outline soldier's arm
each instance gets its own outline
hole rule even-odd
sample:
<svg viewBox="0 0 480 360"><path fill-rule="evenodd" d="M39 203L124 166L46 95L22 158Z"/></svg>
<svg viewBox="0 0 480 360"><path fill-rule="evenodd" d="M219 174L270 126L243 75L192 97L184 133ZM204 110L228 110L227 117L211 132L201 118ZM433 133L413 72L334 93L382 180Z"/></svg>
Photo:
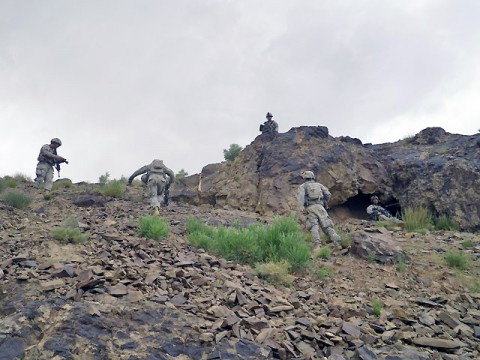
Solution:
<svg viewBox="0 0 480 360"><path fill-rule="evenodd" d="M169 182L168 182L167 186L169 186L174 182L175 176L173 171L167 167L165 165L164 170L166 174L167 174L169 178Z"/></svg>
<svg viewBox="0 0 480 360"><path fill-rule="evenodd" d="M40 151L40 156L50 159L56 162L63 158L55 154L51 151L50 145L47 144L43 146L42 147Z"/></svg>
<svg viewBox="0 0 480 360"><path fill-rule="evenodd" d="M323 194L325 204L329 202L331 198L331 194L328 188L325 186L321 184L320 183Z"/></svg>
<svg viewBox="0 0 480 360"><path fill-rule="evenodd" d="M148 170L148 166L142 166L141 168L137 170L129 177L128 182L131 183L132 183L133 179L137 176L146 173Z"/></svg>

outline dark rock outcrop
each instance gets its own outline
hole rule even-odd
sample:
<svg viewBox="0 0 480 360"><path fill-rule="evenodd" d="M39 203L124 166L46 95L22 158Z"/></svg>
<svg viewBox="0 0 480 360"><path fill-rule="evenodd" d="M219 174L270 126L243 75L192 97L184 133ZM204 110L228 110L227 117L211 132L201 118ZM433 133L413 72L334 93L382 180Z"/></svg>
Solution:
<svg viewBox="0 0 480 360"><path fill-rule="evenodd" d="M314 171L318 181L327 186L332 193L330 207L340 206L362 195L362 208L368 206L368 195L375 193L384 201L398 201L398 208L426 207L435 215L446 215L458 222L463 230L480 230L480 146L480 134L468 136L448 133L440 128L428 128L410 138L380 145L363 145L360 140L347 137L330 137L327 127L312 127L302 126L272 137L260 135L238 155L234 161L205 166L200 174L187 177L176 182L171 191L171 199L196 205L209 204L219 207L229 207L241 210L255 211L261 214L286 214L297 211L296 190L301 181L301 172L308 169Z"/></svg>

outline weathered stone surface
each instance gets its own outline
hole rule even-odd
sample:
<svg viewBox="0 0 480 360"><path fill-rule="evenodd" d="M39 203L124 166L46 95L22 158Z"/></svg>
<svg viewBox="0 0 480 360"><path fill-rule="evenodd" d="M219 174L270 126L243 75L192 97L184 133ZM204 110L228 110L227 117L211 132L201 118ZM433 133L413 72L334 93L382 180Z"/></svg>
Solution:
<svg viewBox="0 0 480 360"><path fill-rule="evenodd" d="M368 233L364 231L360 231L352 233L352 242L350 251L352 254L364 259L372 259L383 264L394 264L399 262L408 260L407 254L399 247L399 243L390 235L380 234L376 235Z"/></svg>
<svg viewBox="0 0 480 360"><path fill-rule="evenodd" d="M437 338L419 337L417 338L412 339L412 342L417 345L440 349L455 349L467 345L457 340L452 340Z"/></svg>

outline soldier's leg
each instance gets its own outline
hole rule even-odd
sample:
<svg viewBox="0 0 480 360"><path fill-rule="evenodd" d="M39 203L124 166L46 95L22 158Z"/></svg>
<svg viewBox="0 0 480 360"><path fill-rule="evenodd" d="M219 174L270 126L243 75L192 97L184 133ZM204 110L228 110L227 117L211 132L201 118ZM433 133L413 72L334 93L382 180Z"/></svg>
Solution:
<svg viewBox="0 0 480 360"><path fill-rule="evenodd" d="M341 239L339 235L335 231L333 222L330 218L327 212L322 206L318 206L319 221L323 232L328 236L331 241L338 244Z"/></svg>
<svg viewBox="0 0 480 360"><path fill-rule="evenodd" d="M158 200L158 196L157 181L151 177L148 181L148 185L150 197L150 204L153 208L158 210L160 206L160 204Z"/></svg>
<svg viewBox="0 0 480 360"><path fill-rule="evenodd" d="M41 163L37 165L36 170L36 177L34 181L34 186L38 188L38 187L44 183L46 171L45 172L45 168Z"/></svg>
<svg viewBox="0 0 480 360"><path fill-rule="evenodd" d="M54 172L52 167L50 165L49 167L46 171L45 178L45 189L49 191L52 189L53 183Z"/></svg>
<svg viewBox="0 0 480 360"><path fill-rule="evenodd" d="M306 215L306 227L310 232L312 237L312 241L315 245L320 244L320 238L319 229L320 229L319 225L318 218L315 214L311 213L310 213Z"/></svg>

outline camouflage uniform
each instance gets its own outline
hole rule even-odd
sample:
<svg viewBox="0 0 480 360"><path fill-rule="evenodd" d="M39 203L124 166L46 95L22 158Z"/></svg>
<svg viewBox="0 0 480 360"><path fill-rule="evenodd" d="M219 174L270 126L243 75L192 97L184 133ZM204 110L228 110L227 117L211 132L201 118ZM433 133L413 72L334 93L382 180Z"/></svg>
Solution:
<svg viewBox="0 0 480 360"><path fill-rule="evenodd" d="M267 121L263 123L260 127L260 131L265 134L266 133L270 134L274 134L278 133L278 126L277 122L272 119L273 115L272 114L268 112L266 116L267 120Z"/></svg>
<svg viewBox="0 0 480 360"><path fill-rule="evenodd" d="M328 236L330 240L338 245L340 237L333 228L334 225L327 212L325 207L332 196L327 187L315 181L313 173L310 171L306 171L303 175L306 181L306 182L299 187L298 194L298 198L299 204L306 216L306 228L311 232L313 244L320 244L319 227ZM318 194L313 196L308 194Z"/></svg>
<svg viewBox="0 0 480 360"><path fill-rule="evenodd" d="M51 190L53 183L54 171L53 167L60 163L66 160L62 157L57 155L56 147L52 145L57 144L61 147L61 141L57 138L53 138L50 144L46 144L42 146L39 155L37 159L38 163L36 169L36 177L34 181L35 182L34 186L37 187L43 183L46 190Z"/></svg>
<svg viewBox="0 0 480 360"><path fill-rule="evenodd" d="M139 175L144 174L141 178L142 182L146 184L149 190L150 196L150 204L157 212L162 201L162 196L166 188L170 187L174 180L174 175L173 171L164 165L162 160L155 159L151 164L143 166L132 174L129 178L128 183L131 184L134 178ZM168 176L168 182L166 181Z"/></svg>
<svg viewBox="0 0 480 360"><path fill-rule="evenodd" d="M392 216L389 211L382 207L383 206L378 205L378 198L375 194L371 199L372 204L368 206L366 210L368 215L371 220L376 221L381 220L388 221L388 220L397 222L401 222L401 220L397 219L398 218Z"/></svg>

